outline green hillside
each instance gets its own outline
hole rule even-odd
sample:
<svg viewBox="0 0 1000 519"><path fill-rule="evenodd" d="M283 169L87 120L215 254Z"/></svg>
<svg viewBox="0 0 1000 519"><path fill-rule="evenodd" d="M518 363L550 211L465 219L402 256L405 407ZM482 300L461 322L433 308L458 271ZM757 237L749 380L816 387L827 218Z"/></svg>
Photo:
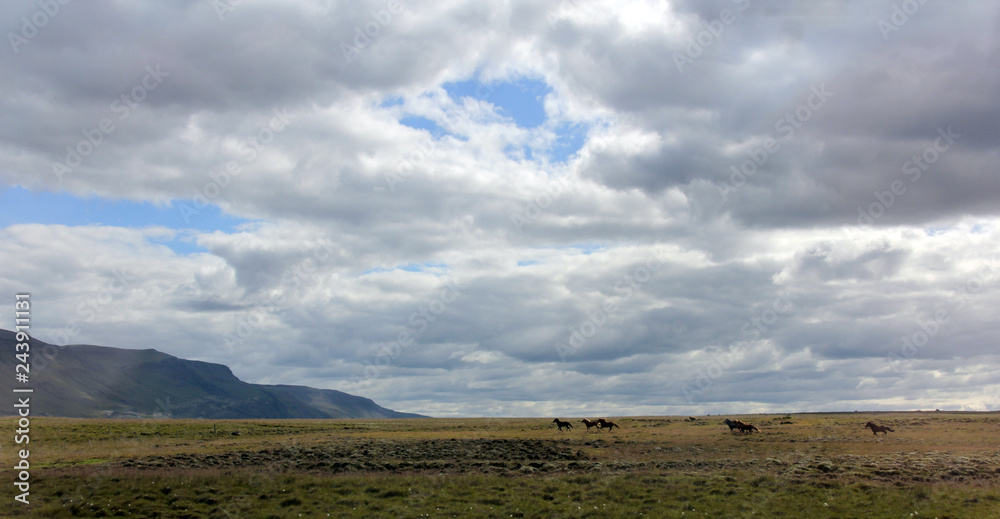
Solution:
<svg viewBox="0 0 1000 519"><path fill-rule="evenodd" d="M421 417L414 414L397 412L378 406L372 400L333 390L317 389L301 386L252 384L241 381L224 365L181 359L152 349L138 350L88 345L55 346L32 338L30 383L22 386L33 388L31 408L32 415L69 417L150 416L226 419L249 418L394 418ZM0 371L10 374L12 385L15 372L15 333L0 329ZM13 414L14 394L7 392L9 404L1 407L0 414Z"/></svg>

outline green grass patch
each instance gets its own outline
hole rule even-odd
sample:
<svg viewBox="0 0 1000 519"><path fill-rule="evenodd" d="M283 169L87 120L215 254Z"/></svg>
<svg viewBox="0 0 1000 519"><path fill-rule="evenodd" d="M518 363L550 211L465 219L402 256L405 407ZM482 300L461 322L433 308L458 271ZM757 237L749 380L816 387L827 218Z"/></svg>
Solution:
<svg viewBox="0 0 1000 519"><path fill-rule="evenodd" d="M834 413L735 417L756 423L762 432L746 435L731 434L718 417L702 417L692 421L677 417L617 418L621 432L557 431L549 419L287 420L87 420L40 418L32 421L30 506L9 499L0 504L0 517L393 517L860 517L995 517L1000 505L1000 458L994 446L1000 415L989 413ZM876 439L861 424L870 419L893 426L896 432ZM14 467L16 450L0 449L0 467Z"/></svg>
<svg viewBox="0 0 1000 519"><path fill-rule="evenodd" d="M994 517L997 504L997 491L989 488L958 489L939 485L907 487L869 483L820 485L788 482L772 485L750 476L731 481L725 478L655 473L636 473L590 477L567 475L536 477L469 474L350 475L333 477L310 474L136 474L79 478L68 475L39 477L34 483L31 506L5 504L0 509L3 517L251 517L370 517L374 516L409 517L639 517L822 517L853 516L862 510L870 517L909 516L910 512L926 517Z"/></svg>

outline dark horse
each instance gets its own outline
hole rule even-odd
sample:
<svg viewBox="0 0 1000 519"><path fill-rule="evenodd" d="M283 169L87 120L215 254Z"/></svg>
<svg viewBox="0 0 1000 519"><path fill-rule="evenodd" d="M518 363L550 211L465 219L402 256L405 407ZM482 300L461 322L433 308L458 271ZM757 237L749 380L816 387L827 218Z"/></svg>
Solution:
<svg viewBox="0 0 1000 519"><path fill-rule="evenodd" d="M587 430L589 431L591 427L598 427L600 431L600 425L599 421L591 421L587 419L583 419L581 422L587 426Z"/></svg>
<svg viewBox="0 0 1000 519"><path fill-rule="evenodd" d="M745 423L739 420L735 420L725 419L722 423L730 428L730 433L734 430L739 429L742 425L746 425Z"/></svg>
<svg viewBox="0 0 1000 519"><path fill-rule="evenodd" d="M610 432L616 427L622 429L616 423L600 418L596 421L599 427L599 431L606 427Z"/></svg>
<svg viewBox="0 0 1000 519"><path fill-rule="evenodd" d="M761 431L752 424L744 423L738 424L738 428L741 432L750 434L754 431L760 432Z"/></svg>
<svg viewBox="0 0 1000 519"><path fill-rule="evenodd" d="M572 425L570 422L562 421L561 421L557 418L556 417L553 421L557 426L557 428L561 431L564 427L568 429L572 429Z"/></svg>
<svg viewBox="0 0 1000 519"><path fill-rule="evenodd" d="M887 426L883 426L877 425L869 421L863 426L872 430L873 434L877 436L879 432L883 433L883 436L887 436L887 432L893 432L895 431Z"/></svg>

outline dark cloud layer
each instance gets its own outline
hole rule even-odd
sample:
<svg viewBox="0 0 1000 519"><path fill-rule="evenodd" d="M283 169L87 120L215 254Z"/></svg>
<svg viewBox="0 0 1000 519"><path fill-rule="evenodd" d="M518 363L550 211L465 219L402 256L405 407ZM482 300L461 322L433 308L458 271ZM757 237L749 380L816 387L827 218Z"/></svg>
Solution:
<svg viewBox="0 0 1000 519"><path fill-rule="evenodd" d="M38 336L59 343L85 342L160 350L227 365L248 381L313 385L358 393L400 410L439 415L649 414L739 411L922 408L998 409L997 326L989 310L1000 303L998 249L998 11L976 3L925 2L902 20L893 2L791 1L484 3L450 2L428 5L379 1L245 2L217 12L212 2L65 5L32 30L40 6L25 2L0 6L8 44L0 54L0 180L32 190L155 203L176 208L175 225L151 228L25 224L0 229L0 291L32 290ZM442 85L465 81L543 81L547 122L521 128L489 97L451 99ZM190 231L208 203L249 222L232 231ZM566 163L544 156L565 127L583 128L587 139ZM190 235L205 252L181 255L161 243ZM402 125L405 115L418 115L441 126L438 133ZM530 159L510 151L534 149Z"/></svg>

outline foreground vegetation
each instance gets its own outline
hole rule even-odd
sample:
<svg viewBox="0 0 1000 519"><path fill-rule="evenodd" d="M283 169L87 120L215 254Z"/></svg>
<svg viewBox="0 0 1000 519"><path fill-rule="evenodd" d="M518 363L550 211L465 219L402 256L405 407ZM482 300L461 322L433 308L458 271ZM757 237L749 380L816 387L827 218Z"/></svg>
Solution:
<svg viewBox="0 0 1000 519"><path fill-rule="evenodd" d="M4 469L7 491L0 508L2 517L726 517L1000 517L1000 455L996 447L1000 414L936 413L867 413L739 416L761 428L761 434L730 433L720 417L683 418L679 417L615 418L623 429L610 432L589 431L575 418L573 431L559 432L549 419L276 420L261 421L36 419L32 421L30 505L14 502L14 469ZM0 442L1 467L13 467L17 460L13 441ZM883 438L862 427L869 419L895 429ZM3 426L16 429L13 419L3 419Z"/></svg>

